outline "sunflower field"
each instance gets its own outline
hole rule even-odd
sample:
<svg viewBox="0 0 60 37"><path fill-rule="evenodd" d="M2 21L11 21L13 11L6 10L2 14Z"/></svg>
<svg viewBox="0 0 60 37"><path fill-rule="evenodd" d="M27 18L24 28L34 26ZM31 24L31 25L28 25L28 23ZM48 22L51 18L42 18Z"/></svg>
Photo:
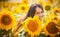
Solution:
<svg viewBox="0 0 60 37"><path fill-rule="evenodd" d="M0 0L0 37L60 37L60 0ZM23 19L19 19L21 18L25 19L23 18L27 16L24 16L27 14L29 9L32 4L39 4L43 6L44 13L44 17L43 20L40 20L38 16L34 16L33 18L31 17L26 18L26 20L20 21Z"/></svg>

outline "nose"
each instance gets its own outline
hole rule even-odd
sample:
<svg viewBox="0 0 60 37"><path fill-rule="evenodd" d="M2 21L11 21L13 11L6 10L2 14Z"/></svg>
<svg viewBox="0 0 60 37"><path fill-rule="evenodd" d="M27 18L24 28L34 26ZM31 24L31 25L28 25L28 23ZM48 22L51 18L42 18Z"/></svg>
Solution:
<svg viewBox="0 0 60 37"><path fill-rule="evenodd" d="M44 14L42 14L42 17L44 17Z"/></svg>
<svg viewBox="0 0 60 37"><path fill-rule="evenodd" d="M41 12L40 17L43 17L45 15L42 13Z"/></svg>
<svg viewBox="0 0 60 37"><path fill-rule="evenodd" d="M45 15L41 13L40 15L39 13L39 18L42 20L44 16Z"/></svg>

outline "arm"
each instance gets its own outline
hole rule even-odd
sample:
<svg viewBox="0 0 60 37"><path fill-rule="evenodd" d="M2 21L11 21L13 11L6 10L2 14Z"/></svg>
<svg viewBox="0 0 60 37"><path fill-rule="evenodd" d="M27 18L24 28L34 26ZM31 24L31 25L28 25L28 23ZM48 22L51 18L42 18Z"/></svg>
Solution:
<svg viewBox="0 0 60 37"><path fill-rule="evenodd" d="M21 22L22 22L26 19L27 15L26 13L24 16L23 14L22 18L21 16L19 20L18 18L17 24L13 30L13 34L17 35L16 34L16 32L19 32L22 26Z"/></svg>

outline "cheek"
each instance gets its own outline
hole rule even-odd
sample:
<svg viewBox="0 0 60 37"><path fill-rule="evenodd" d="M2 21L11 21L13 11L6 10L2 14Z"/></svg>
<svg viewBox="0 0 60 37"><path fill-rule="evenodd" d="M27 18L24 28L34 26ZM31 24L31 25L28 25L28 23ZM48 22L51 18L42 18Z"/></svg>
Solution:
<svg viewBox="0 0 60 37"><path fill-rule="evenodd" d="M43 17L45 15L42 13L38 16Z"/></svg>
<svg viewBox="0 0 60 37"><path fill-rule="evenodd" d="M45 16L43 14L40 14L39 18L41 19Z"/></svg>

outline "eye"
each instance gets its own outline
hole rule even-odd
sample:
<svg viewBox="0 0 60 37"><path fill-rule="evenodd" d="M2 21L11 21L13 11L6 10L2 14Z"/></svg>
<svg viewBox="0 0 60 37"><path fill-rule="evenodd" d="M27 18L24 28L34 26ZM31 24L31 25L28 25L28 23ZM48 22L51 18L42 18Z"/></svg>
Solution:
<svg viewBox="0 0 60 37"><path fill-rule="evenodd" d="M40 12L37 12L37 14L40 14Z"/></svg>
<svg viewBox="0 0 60 37"><path fill-rule="evenodd" d="M42 10L41 13L44 13Z"/></svg>

